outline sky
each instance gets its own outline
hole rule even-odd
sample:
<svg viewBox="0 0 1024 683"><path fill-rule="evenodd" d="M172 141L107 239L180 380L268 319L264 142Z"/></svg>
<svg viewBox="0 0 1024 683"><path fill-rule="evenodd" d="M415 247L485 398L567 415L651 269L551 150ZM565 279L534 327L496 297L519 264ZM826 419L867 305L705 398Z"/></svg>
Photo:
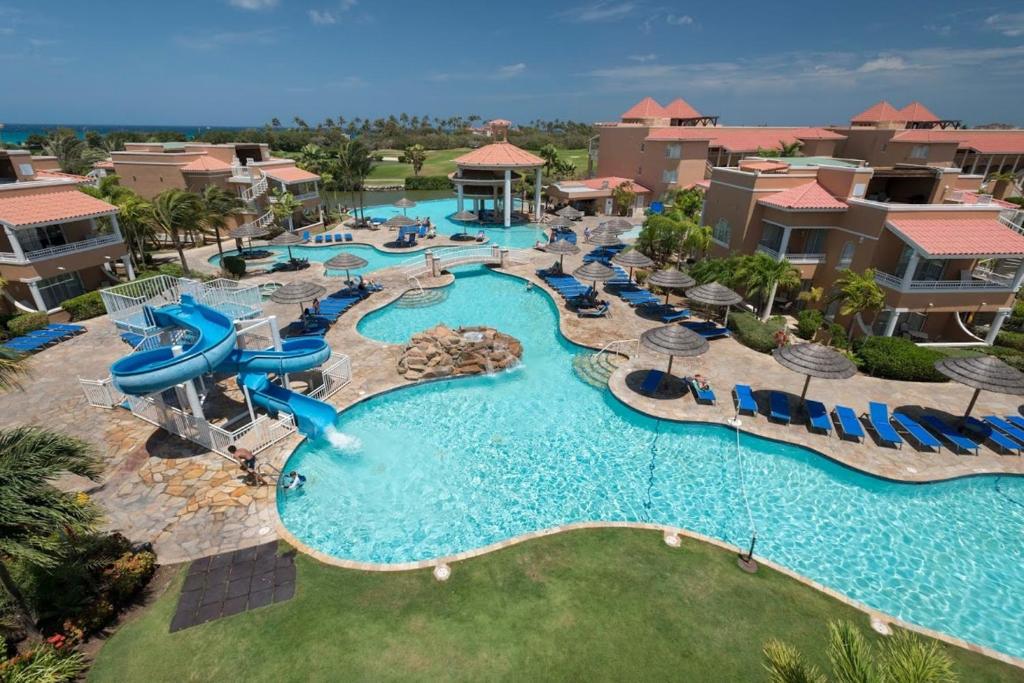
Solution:
<svg viewBox="0 0 1024 683"><path fill-rule="evenodd" d="M537 118L612 121L642 96L651 95L663 103L680 96L704 114L719 115L723 124L838 124L882 98L898 107L920 99L939 116L978 124L996 121L1024 125L1024 6L1019 2L886 2L667 2L652 0L517 1L325 0L0 0L0 121L22 123L213 125L260 125L275 117L287 122L297 115L311 122L330 116L374 118L391 114L500 117L522 122Z"/></svg>

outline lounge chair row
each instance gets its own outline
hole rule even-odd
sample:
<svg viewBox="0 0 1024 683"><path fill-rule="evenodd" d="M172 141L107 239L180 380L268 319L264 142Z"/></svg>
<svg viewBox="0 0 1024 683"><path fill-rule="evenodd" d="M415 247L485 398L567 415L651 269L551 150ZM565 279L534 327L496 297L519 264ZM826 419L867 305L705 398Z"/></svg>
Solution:
<svg viewBox="0 0 1024 683"><path fill-rule="evenodd" d="M353 235L350 233L337 233L335 234L319 234L315 236L314 243L318 243L349 242L353 241ZM308 240L308 233L304 233L307 240Z"/></svg>
<svg viewBox="0 0 1024 683"><path fill-rule="evenodd" d="M79 325L52 323L41 329L26 333L26 334L3 341L2 346L9 351L21 354L34 353L86 331L85 327Z"/></svg>

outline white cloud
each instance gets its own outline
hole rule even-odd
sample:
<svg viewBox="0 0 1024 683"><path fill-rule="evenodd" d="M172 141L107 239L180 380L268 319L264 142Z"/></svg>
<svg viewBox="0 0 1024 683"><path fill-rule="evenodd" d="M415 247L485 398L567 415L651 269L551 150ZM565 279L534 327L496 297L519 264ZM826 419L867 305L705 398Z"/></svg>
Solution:
<svg viewBox="0 0 1024 683"><path fill-rule="evenodd" d="M556 16L568 21L586 23L612 21L618 20L630 14L636 7L635 2L615 2L608 0L603 0L598 2L578 6L559 12Z"/></svg>
<svg viewBox="0 0 1024 683"><path fill-rule="evenodd" d="M682 15L668 14L666 18L666 22L671 25L691 25L694 23L694 19L688 15Z"/></svg>
<svg viewBox="0 0 1024 683"><path fill-rule="evenodd" d="M526 63L517 63L515 64L501 66L497 71L498 77L503 78L511 78L522 74L526 69Z"/></svg>
<svg viewBox="0 0 1024 683"><path fill-rule="evenodd" d="M988 28L997 31L1008 37L1015 37L1024 36L1024 12L1018 12L1016 13L1001 13L992 15L985 19L984 25Z"/></svg>
<svg viewBox="0 0 1024 683"><path fill-rule="evenodd" d="M61 41L55 39L37 38L30 38L28 41L31 46L36 47L45 47L55 45Z"/></svg>
<svg viewBox="0 0 1024 683"><path fill-rule="evenodd" d="M647 54L632 55L628 56L629 60L638 62L643 63L654 61L658 58L654 53L649 53Z"/></svg>
<svg viewBox="0 0 1024 683"><path fill-rule="evenodd" d="M276 36L274 31L269 29L251 31L233 32L202 33L193 35L179 35L174 38L179 45L194 50L213 50L236 45L268 45L276 42Z"/></svg>
<svg viewBox="0 0 1024 683"><path fill-rule="evenodd" d="M924 30L932 32L940 36L947 37L952 34L952 26L948 24L928 24L924 26Z"/></svg>
<svg viewBox="0 0 1024 683"><path fill-rule="evenodd" d="M13 35L15 32L13 28L0 28L0 35Z"/></svg>
<svg viewBox="0 0 1024 683"><path fill-rule="evenodd" d="M341 0L340 6L342 11L348 11L354 7L358 4L358 0Z"/></svg>
<svg viewBox="0 0 1024 683"><path fill-rule="evenodd" d="M320 25L331 25L336 23L336 18L334 14L327 10L310 9L307 13L313 24Z"/></svg>
<svg viewBox="0 0 1024 683"><path fill-rule="evenodd" d="M278 0L228 0L229 4L237 8L254 11L268 9L277 5Z"/></svg>
<svg viewBox="0 0 1024 683"><path fill-rule="evenodd" d="M486 71L433 72L426 76L426 80L434 82L469 81L505 80L518 77L528 69L525 62L507 65L499 66L492 70Z"/></svg>
<svg viewBox="0 0 1024 683"><path fill-rule="evenodd" d="M856 70L861 73L869 73L883 71L901 71L907 69L908 65L903 58L896 56L883 56L864 63Z"/></svg>

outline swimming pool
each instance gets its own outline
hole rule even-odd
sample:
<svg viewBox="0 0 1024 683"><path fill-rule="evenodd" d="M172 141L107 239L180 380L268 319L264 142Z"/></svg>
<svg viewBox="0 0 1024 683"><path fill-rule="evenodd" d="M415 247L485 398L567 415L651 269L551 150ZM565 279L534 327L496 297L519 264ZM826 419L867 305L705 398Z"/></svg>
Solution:
<svg viewBox="0 0 1024 683"><path fill-rule="evenodd" d="M522 367L500 375L413 386L372 398L339 414L337 428L362 444L357 448L336 448L322 441L306 441L286 464L310 477L304 492L278 496L279 513L285 526L305 544L338 558L385 564L439 558L540 529L580 521L639 521L682 527L744 547L754 525L758 532L757 554L888 614L1020 657L1024 655L1024 563L1020 562L1020 540L1024 527L1024 478L984 476L926 485L897 484L858 473L803 448L742 434L720 425L674 423L651 418L627 408L609 393L584 384L572 373L572 357L584 351L559 336L556 307L543 292L508 276L473 267L460 271L446 298L427 308L386 307L365 317L358 326L364 336L388 342L404 342L412 333L439 322L492 325L519 338L525 347Z"/></svg>
<svg viewBox="0 0 1024 683"><path fill-rule="evenodd" d="M430 218L440 235L450 235L467 230L471 235L483 229L490 243L511 248L524 248L533 247L539 239L546 241L545 231L534 224L515 226L509 228L473 226L466 228L461 224L447 219L457 211L457 199L442 199L418 202L416 207L406 210L410 217ZM394 265L416 254L422 254L422 249L398 253L387 253L368 246L346 244L335 246L292 246L292 255L297 258L307 258L312 262L323 263L342 250L354 252L369 261L368 266L359 272L368 273ZM401 209L389 205L365 207L366 216L388 218L402 213ZM421 248L459 247L459 244L446 239L436 240L418 240ZM276 254L275 261L285 261L288 257L287 247L264 247ZM336 234L350 232L359 240L359 232L343 227L332 232ZM217 254L208 260L212 265L219 265L221 256ZM223 252L229 256L238 254L237 249Z"/></svg>

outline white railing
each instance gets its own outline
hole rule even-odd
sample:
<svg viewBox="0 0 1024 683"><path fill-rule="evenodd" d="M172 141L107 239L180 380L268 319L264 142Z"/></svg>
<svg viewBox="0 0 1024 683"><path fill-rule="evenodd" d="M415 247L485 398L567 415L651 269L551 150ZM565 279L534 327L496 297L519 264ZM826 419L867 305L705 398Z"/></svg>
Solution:
<svg viewBox="0 0 1024 683"><path fill-rule="evenodd" d="M122 404L125 399L125 395L120 392L114 385L111 377L107 376L106 378L98 380L87 379L79 377L79 382L90 406L108 409L112 409Z"/></svg>
<svg viewBox="0 0 1024 683"><path fill-rule="evenodd" d="M137 280L101 290L100 294L110 319L121 327L145 333L149 328L144 319L142 311L144 306L158 307L162 305L177 303L183 293L191 294L200 303L214 308L236 320L255 317L262 312L262 301L258 286L239 287L235 280L219 279L204 283L193 280L164 275Z"/></svg>
<svg viewBox="0 0 1024 683"><path fill-rule="evenodd" d="M232 179L239 180L251 180L254 176L250 167L244 166L240 164L232 164L231 171L232 169Z"/></svg>
<svg viewBox="0 0 1024 683"><path fill-rule="evenodd" d="M999 216L999 221L1008 227L1021 234L1024 234L1024 210L1009 209L1011 210L1002 211Z"/></svg>
<svg viewBox="0 0 1024 683"><path fill-rule="evenodd" d="M787 252L783 257L793 265L808 265L821 263L825 262L827 255L823 253L801 253ZM779 251L763 244L757 244L757 251L764 253L777 260L781 259Z"/></svg>
<svg viewBox="0 0 1024 683"><path fill-rule="evenodd" d="M879 285L902 292L953 291L1009 291L1012 287L1012 279L1001 276L990 278L977 270L973 272L983 279L956 280L940 280L936 281L922 280L913 280L905 285L902 279L891 274L879 271L875 271L875 280Z"/></svg>
<svg viewBox="0 0 1024 683"><path fill-rule="evenodd" d="M321 369L323 383L307 395L322 402L350 383L352 379L351 363L348 355L340 355L331 357Z"/></svg>
<svg viewBox="0 0 1024 683"><path fill-rule="evenodd" d="M24 259L19 259L16 254L9 252L0 252L0 262L15 263L22 263L60 257L69 254L89 250L106 245L123 243L123 238L116 234L108 234L52 247L25 252Z"/></svg>
<svg viewBox="0 0 1024 683"><path fill-rule="evenodd" d="M274 215L272 210L268 210L268 211L256 219L243 224L239 227L241 228L263 229L268 227L274 223Z"/></svg>
<svg viewBox="0 0 1024 683"><path fill-rule="evenodd" d="M242 190L241 195L244 202L251 202L262 195L268 190L268 182L266 176L260 176L251 186Z"/></svg>
<svg viewBox="0 0 1024 683"><path fill-rule="evenodd" d="M607 343L595 354L599 358L607 353L619 355L623 355L630 359L636 356L639 351L639 339L627 339L615 340Z"/></svg>
<svg viewBox="0 0 1024 683"><path fill-rule="evenodd" d="M294 194L294 198L298 201L304 201L319 198L320 195L318 191L313 191L301 194L295 195Z"/></svg>

